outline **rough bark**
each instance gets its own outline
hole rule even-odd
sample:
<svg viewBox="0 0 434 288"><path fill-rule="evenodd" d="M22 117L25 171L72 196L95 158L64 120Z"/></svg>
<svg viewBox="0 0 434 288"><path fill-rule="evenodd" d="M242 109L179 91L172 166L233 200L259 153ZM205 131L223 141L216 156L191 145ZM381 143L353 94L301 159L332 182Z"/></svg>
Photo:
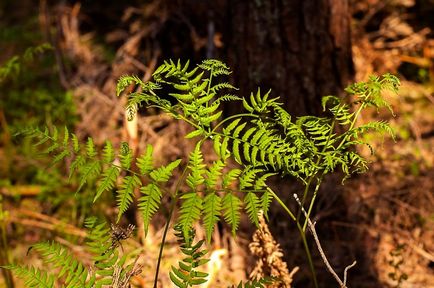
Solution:
<svg viewBox="0 0 434 288"><path fill-rule="evenodd" d="M247 95L259 86L265 91L271 88L274 96L281 96L289 112L293 115L318 114L320 110L320 99L322 95L339 94L350 79L353 73L351 50L348 0L263 0L249 1L229 0L228 6L231 31L226 40L230 65L235 71L235 83L240 87L242 95Z"/></svg>

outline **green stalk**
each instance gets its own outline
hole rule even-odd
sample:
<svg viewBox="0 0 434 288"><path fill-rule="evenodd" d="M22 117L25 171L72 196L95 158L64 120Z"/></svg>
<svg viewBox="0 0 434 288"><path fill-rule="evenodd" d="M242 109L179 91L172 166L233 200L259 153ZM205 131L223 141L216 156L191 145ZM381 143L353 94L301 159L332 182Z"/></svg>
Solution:
<svg viewBox="0 0 434 288"><path fill-rule="evenodd" d="M362 103L359 107L354 116L352 123L350 125L349 129L346 131L349 131L354 128L356 122L359 116L359 115L364 108L365 107L365 103ZM338 146L335 150L339 150L346 141L348 137L348 135L346 135L342 140Z"/></svg>
<svg viewBox="0 0 434 288"><path fill-rule="evenodd" d="M167 235L170 224L176 205L178 197L180 187L184 180L184 178L188 168L188 166L186 166L183 171L177 183L170 209L169 213L167 217L167 220L163 234L163 235L159 252L154 280L153 288L157 288L158 279L161 263L164 247L166 240Z"/></svg>
<svg viewBox="0 0 434 288"><path fill-rule="evenodd" d="M302 205L297 213L297 215L296 222L298 223L300 219L301 215L301 208L305 206L304 205L306 201L307 197L309 193L309 189L312 181L313 181L314 177L316 174L315 174L310 177L309 178L305 186L305 188L303 192L303 196L302 198L301 205ZM318 165L320 159L320 157L317 162Z"/></svg>
<svg viewBox="0 0 434 288"><path fill-rule="evenodd" d="M158 279L159 273L162 257L163 252L167 234L173 214L176 203L177 197L174 197L166 222L165 228L164 230L158 257L155 275L153 288L157 288Z"/></svg>
<svg viewBox="0 0 434 288"><path fill-rule="evenodd" d="M303 227L303 231L306 231L308 220L311 214L313 207L317 194L317 193L322 182L322 180L324 175L323 173L319 179L318 180L315 189L313 193L312 199L311 199L307 214ZM301 212L301 209L300 210Z"/></svg>
<svg viewBox="0 0 434 288"><path fill-rule="evenodd" d="M312 258L309 247L307 242L306 235L303 229L300 224L297 220L295 216L279 197L270 188L266 188L274 198L287 213L290 217L291 219L295 221L300 234L308 261L315 287L318 288L318 283L316 275L316 272L314 267Z"/></svg>

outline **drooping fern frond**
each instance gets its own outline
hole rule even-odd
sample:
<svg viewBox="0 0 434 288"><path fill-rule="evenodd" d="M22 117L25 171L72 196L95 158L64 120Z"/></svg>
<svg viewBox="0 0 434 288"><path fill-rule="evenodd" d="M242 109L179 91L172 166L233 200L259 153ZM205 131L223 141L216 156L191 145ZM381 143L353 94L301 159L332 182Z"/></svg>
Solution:
<svg viewBox="0 0 434 288"><path fill-rule="evenodd" d="M179 267L172 266L172 270L169 275L172 282L179 288L184 288L193 287L197 285L200 285L206 282L208 274L197 270L197 268L205 264L210 260L203 257L209 252L206 250L201 250L204 240L198 242L193 244L195 233L195 229L190 229L188 232L188 237L185 237L184 229L180 226L175 226L175 234L178 238L178 242L180 247L181 252L185 255L184 259L178 263Z"/></svg>

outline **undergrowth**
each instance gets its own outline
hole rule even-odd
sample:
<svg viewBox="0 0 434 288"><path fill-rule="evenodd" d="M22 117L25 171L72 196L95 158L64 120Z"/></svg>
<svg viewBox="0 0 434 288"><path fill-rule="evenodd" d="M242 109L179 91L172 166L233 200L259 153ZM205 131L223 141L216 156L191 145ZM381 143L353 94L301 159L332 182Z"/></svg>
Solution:
<svg viewBox="0 0 434 288"><path fill-rule="evenodd" d="M193 225L199 221L205 231L206 241L210 243L216 223L222 219L230 225L233 235L237 233L242 213L246 213L252 223L258 227L260 211L267 219L271 201L277 201L286 212L290 220L298 227L312 274L313 285L318 286L306 236L306 231L318 191L325 175L340 170L347 179L352 173L364 173L368 167L368 160L358 153L356 147L362 145L371 146L362 140L362 136L369 131L394 134L386 121L375 121L357 126L359 116L368 107L392 109L382 96L382 90L398 91L399 81L394 75L372 76L368 81L350 85L345 91L353 97L345 100L334 96L322 97L322 105L326 116L305 116L294 119L283 108L278 98L272 98L269 90L266 94L259 90L248 97L239 97L232 93L238 89L221 79L232 73L224 63L217 60L206 60L192 69L188 63L184 64L169 61L164 63L154 72L152 81L144 82L136 76L123 76L118 81L117 94L127 96L126 114L131 121L142 106L156 108L178 120L188 123L193 130L184 136L195 144L187 160L177 159L163 166L155 167L153 159L153 147L149 144L144 153L136 158L125 142L117 150L108 140L102 150L95 146L92 138L81 144L76 135L66 129L29 129L24 133L38 140L36 145L45 146L45 152L52 155L52 165L70 158L70 177L77 173L80 179L76 194L90 181L98 181L98 187L93 196L93 202L98 201L102 194L116 190L117 223L136 200L146 232L153 217L161 207L163 198L172 199L172 208L167 219L166 231L173 217L181 250L188 257L179 263L179 267L173 267L169 277L177 287L189 287L206 282L206 274L195 269L206 262L204 251L199 250L204 241L194 244ZM274 191L267 184L267 179L274 175L294 177L303 184L304 190L299 193L301 210L306 213L291 211ZM35 245L36 250L51 256L45 259L60 267L64 266L56 243ZM244 113L223 117L222 102L240 103L245 109ZM212 162L206 161L203 150L205 141L211 141L218 159ZM71 274L79 270L81 282L87 279L105 279L85 271L78 263ZM18 276L35 275L35 269L19 266L10 266ZM264 287L266 281L278 281L272 278L255 280L237 287ZM41 273L38 278L50 284L53 280L47 274ZM166 87L171 87L173 93L166 95L159 94ZM138 86L140 92L126 93L132 86ZM231 161L237 162L237 168L230 168ZM158 262L154 288L158 279ZM113 276L114 270L110 270L107 275ZM135 190L140 191L140 196L136 197ZM108 256L100 251L101 258ZM177 185L167 185L169 181Z"/></svg>

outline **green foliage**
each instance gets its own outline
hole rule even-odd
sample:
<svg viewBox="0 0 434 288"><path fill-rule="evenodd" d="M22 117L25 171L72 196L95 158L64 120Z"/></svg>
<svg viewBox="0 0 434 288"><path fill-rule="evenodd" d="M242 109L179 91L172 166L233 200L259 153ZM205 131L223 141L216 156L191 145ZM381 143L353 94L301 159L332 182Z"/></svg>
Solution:
<svg viewBox="0 0 434 288"><path fill-rule="evenodd" d="M182 288L193 287L193 286L202 284L206 282L208 274L197 270L198 267L205 264L210 260L203 257L208 253L207 250L201 250L202 245L205 244L203 240L193 244L193 240L195 235L195 230L191 228L187 231L189 237L185 237L184 227L179 226L175 226L175 234L178 238L178 243L181 251L186 257L178 263L179 268L172 266L172 270L169 275L171 280L177 287Z"/></svg>
<svg viewBox="0 0 434 288"><path fill-rule="evenodd" d="M78 173L80 180L78 191L89 181L100 180L94 196L94 202L105 192L117 189L118 222L135 199L143 218L145 233L153 217L160 207L163 197L170 197L177 202L179 209L176 230L184 245L183 252L188 252L191 259L172 270L171 279L179 287L188 287L199 283L207 276L192 269L202 264L198 259L204 255L197 251L203 243L193 244L192 226L201 219L209 242L215 225L221 217L230 225L234 235L239 225L243 208L251 222L258 226L258 215L262 209L266 218L272 199L276 199L300 228L300 233L304 233L318 189L324 176L329 173L340 170L347 177L354 173L365 172L368 160L357 152L357 145L370 145L362 140L363 135L371 130L394 135L386 121L371 122L360 126L356 125L361 112L368 107L392 109L382 97L382 90L396 91L399 84L398 78L388 74L378 77L372 77L366 82L357 83L347 88L354 100L350 103L333 96L325 96L322 101L323 110L330 116L303 116L294 120L283 108L278 98L270 98L270 91L264 94L260 90L246 98L241 98L225 92L237 89L231 85L218 79L231 73L228 67L218 60L206 60L194 68L189 70L189 63L167 61L154 72L152 81L144 82L136 76L122 76L118 83L117 94L121 95L129 85L140 85L140 92L128 93L127 110L128 118L132 119L142 105L159 108L165 113L192 126L193 130L184 137L195 142L195 148L191 152L186 165L179 159L160 167L154 167L152 155L153 149L149 144L143 154L135 157L125 142L116 150L108 141L100 153L90 137L85 145L79 143L76 136L65 129L63 136L56 129L30 130L28 134L39 139L36 145L47 146L46 152L52 154L56 163L67 156L71 161L70 174ZM276 175L283 176L290 175L302 182L305 188L301 206L308 203L307 214L304 226L267 185L267 179ZM241 101L246 112L222 119L221 101ZM204 158L202 149L204 141L211 141L218 159L211 164ZM168 94L169 100L157 94L167 85L176 92ZM168 191L166 183L172 178L177 179L176 191ZM239 287L263 287L264 282L258 281ZM241 166L231 170L227 167L232 158ZM181 176L174 177L179 166L182 171ZM140 191L140 197L134 199L136 190Z"/></svg>
<svg viewBox="0 0 434 288"><path fill-rule="evenodd" d="M192 125L195 130L188 134L187 138L201 138L190 155L187 167L188 174L185 181L190 190L180 193L181 200L179 221L186 237L193 224L202 217L208 241L210 240L213 228L221 216L231 225L234 233L238 227L242 205L253 224L258 225L258 214L261 209L267 214L272 197L267 191L266 179L273 175L292 175L306 184L323 175L339 169L348 177L355 172L364 172L367 168L367 160L356 152L353 147L364 143L361 136L371 130L393 134L387 122L381 121L368 123L360 126L355 125L357 118L362 110L369 106L390 108L381 97L381 89L395 90L399 82L394 76L372 77L369 81L352 85L346 91L356 94L356 112L351 112L351 106L335 96L324 96L322 103L324 110L329 111L333 117L302 116L293 121L276 98L269 98L270 92L262 94L260 90L243 100L243 105L249 113L235 115L218 122L222 114L218 100L226 95L219 92L235 88L224 82L212 82L220 75L227 75L231 72L224 64L216 60L207 60L190 71L188 62L184 65L170 61L160 66L153 75L155 82L143 82L136 76L123 76L118 82L118 95L129 85L140 85L143 92L130 94L127 106L144 104L159 107L167 113ZM153 167L152 146L148 145L145 153L135 158L127 144L123 142L117 153L108 141L100 154L89 137L84 149L77 141L77 137L66 130L62 139L55 128L51 133L46 129L42 131L36 130L29 133L40 138L36 145L50 142L46 152L54 154L54 163L66 157L72 157L71 174L77 171L80 175L79 191L89 180L100 178L100 184L94 197L94 202L103 193L114 188L119 178L121 183L117 193L118 221L133 201L135 189L140 189L142 196L137 200L147 229L151 219L158 209L165 191L164 186L180 163L180 159L159 168ZM211 139L219 160L211 164L205 163L201 149L203 141ZM170 94L175 102L160 98L157 93L163 85L169 85L179 92ZM230 155L241 165L241 170L223 172ZM229 183L238 180L238 188L229 187ZM130 170L136 165L141 173ZM121 165L114 164L117 157Z"/></svg>
<svg viewBox="0 0 434 288"><path fill-rule="evenodd" d="M92 267L88 267L82 263L66 248L55 242L47 242L39 243L31 247L31 250L37 251L41 256L44 266L42 269L31 266L23 266L16 264L5 266L4 268L12 270L18 277L24 280L27 287L45 287L49 288L56 287L106 287L114 283L123 284L115 287L124 287L134 273L136 274L134 265L126 265L127 255L120 256L117 249L120 240L124 240L127 238L117 239L114 238L114 232L107 228L105 223L97 223L95 219L89 219L86 223L89 230L87 248L93 255L94 262Z"/></svg>
<svg viewBox="0 0 434 288"><path fill-rule="evenodd" d="M266 288L268 284L269 285L272 284L277 280L273 277L266 277L259 279L251 280L245 283L240 282L236 288Z"/></svg>
<svg viewBox="0 0 434 288"><path fill-rule="evenodd" d="M53 48L47 43L46 43L33 47L27 48L22 56L14 56L4 63L0 68L0 84L1 84L8 79L12 79L18 77L24 65L28 64L34 61L35 56L43 53L48 50L50 50Z"/></svg>

